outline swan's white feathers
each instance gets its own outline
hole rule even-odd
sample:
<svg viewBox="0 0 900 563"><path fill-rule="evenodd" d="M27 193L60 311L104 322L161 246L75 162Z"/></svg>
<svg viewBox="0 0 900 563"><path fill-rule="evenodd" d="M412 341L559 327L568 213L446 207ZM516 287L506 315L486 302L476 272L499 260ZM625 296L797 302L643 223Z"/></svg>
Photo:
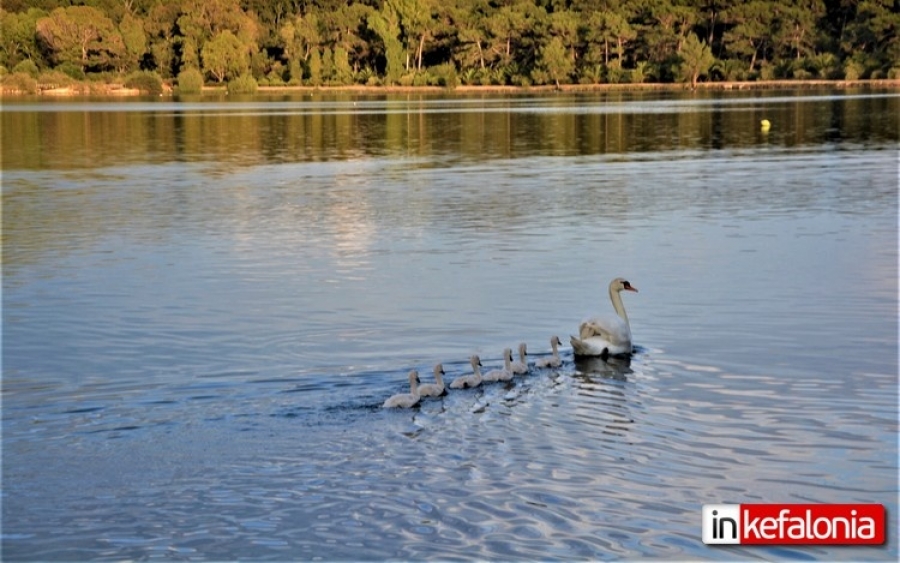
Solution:
<svg viewBox="0 0 900 563"><path fill-rule="evenodd" d="M422 397L439 397L447 393L442 377L445 373L441 364L436 364L433 371L436 383L423 384L419 386L419 395Z"/></svg>
<svg viewBox="0 0 900 563"><path fill-rule="evenodd" d="M481 364L480 359L477 355L473 355L470 359L470 363L473 369L473 373L468 375L461 376L457 378L450 384L450 388L455 389L461 389L475 387L479 386L482 382L482 378L480 370Z"/></svg>
<svg viewBox="0 0 900 563"><path fill-rule="evenodd" d="M412 369L409 373L409 378L411 393L405 393L397 394L384 401L383 408L410 408L415 406L419 403L420 397L417 386L418 380L418 372Z"/></svg>
<svg viewBox="0 0 900 563"><path fill-rule="evenodd" d="M562 344L558 337L559 336L553 336L550 340L552 351L552 356L548 358L540 358L535 363L535 368L551 368L560 367L561 363L561 360L558 353L558 346Z"/></svg>
<svg viewBox="0 0 900 563"><path fill-rule="evenodd" d="M508 348L504 350L504 368L492 370L483 375L483 380L487 382L510 381L514 375L511 368L512 360L512 350Z"/></svg>
<svg viewBox="0 0 900 563"><path fill-rule="evenodd" d="M614 344L628 344L631 340L631 333L629 325L620 317L604 316L596 316L582 322L579 327L579 335L581 340L597 337Z"/></svg>
<svg viewBox="0 0 900 563"><path fill-rule="evenodd" d="M519 344L518 350L519 354L519 361L516 361L511 364L511 370L513 374L525 374L528 372L527 353L527 347L525 342Z"/></svg>
<svg viewBox="0 0 900 563"><path fill-rule="evenodd" d="M632 353L632 347L630 343L624 344L618 344L612 343L600 337L593 337L585 339L580 339L571 335L570 340L575 355L580 356L598 356L602 357L623 355Z"/></svg>
<svg viewBox="0 0 900 563"><path fill-rule="evenodd" d="M579 337L572 336L570 340L576 356L601 356L631 354L633 349L630 326L626 312L620 296L621 291L638 292L628 281L622 278L614 278L609 285L609 297L618 316L610 318L606 317L593 317L582 322L579 326Z"/></svg>

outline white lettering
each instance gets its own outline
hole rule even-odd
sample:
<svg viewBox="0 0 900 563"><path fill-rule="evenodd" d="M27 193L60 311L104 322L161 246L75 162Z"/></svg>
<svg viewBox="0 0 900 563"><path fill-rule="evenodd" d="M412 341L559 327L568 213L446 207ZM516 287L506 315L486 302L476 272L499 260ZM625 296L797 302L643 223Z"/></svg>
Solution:
<svg viewBox="0 0 900 563"><path fill-rule="evenodd" d="M778 523L776 519L770 517L762 519L760 526L761 536L765 539L774 539L778 536L774 533L778 528Z"/></svg>
<svg viewBox="0 0 900 563"><path fill-rule="evenodd" d="M859 538L864 539L875 539L875 522L873 518L869 517L863 517L859 519L860 526L857 529L857 533ZM867 532L863 533L864 528Z"/></svg>
<svg viewBox="0 0 900 563"><path fill-rule="evenodd" d="M841 537L846 538L855 538L855 534L851 530L850 523L847 518L841 517L834 517L831 523L832 529L831 537L834 538ZM840 536L839 531L839 527L842 523L843 527L843 535Z"/></svg>
<svg viewBox="0 0 900 563"><path fill-rule="evenodd" d="M826 539L830 537L832 529L831 522L828 518L821 517L815 519L813 523L808 537L819 539ZM825 529L824 533L820 531L820 524L825 523Z"/></svg>
<svg viewBox="0 0 900 563"><path fill-rule="evenodd" d="M805 521L800 517L792 517L790 520L791 524L787 530L787 534L790 539L804 539L806 536L806 530Z"/></svg>
<svg viewBox="0 0 900 563"><path fill-rule="evenodd" d="M749 537L752 533L753 537L760 538L760 532L758 527L760 522L760 517L757 517L751 520L749 511L745 510L743 515L744 529L743 537Z"/></svg>
<svg viewBox="0 0 900 563"><path fill-rule="evenodd" d="M885 531L879 527L884 525L882 518L861 514L875 514L874 506L883 509L883 505L856 505L866 509L857 511L852 505L801 505L784 504L774 505L703 505L703 541L707 544L773 543L882 543Z"/></svg>

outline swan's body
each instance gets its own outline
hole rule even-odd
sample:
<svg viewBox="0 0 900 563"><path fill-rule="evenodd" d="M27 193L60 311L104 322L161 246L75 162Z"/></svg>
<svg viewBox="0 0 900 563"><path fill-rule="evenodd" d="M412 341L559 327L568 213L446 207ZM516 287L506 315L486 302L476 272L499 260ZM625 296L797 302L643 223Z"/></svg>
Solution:
<svg viewBox="0 0 900 563"><path fill-rule="evenodd" d="M411 392L407 394L405 393L397 394L384 401L383 408L410 408L416 406L420 400L420 395L417 388L418 378L418 372L412 369L409 373L409 379Z"/></svg>
<svg viewBox="0 0 900 563"><path fill-rule="evenodd" d="M540 358L535 363L535 367L542 368L560 367L561 363L561 360L558 353L558 346L562 344L558 337L559 336L554 336L549 340L552 348L552 356L548 358Z"/></svg>
<svg viewBox="0 0 900 563"><path fill-rule="evenodd" d="M512 350L508 348L504 350L504 368L502 369L491 370L482 377L485 382L510 381L513 378L514 374L512 370Z"/></svg>
<svg viewBox="0 0 900 563"><path fill-rule="evenodd" d="M438 397L445 394L445 386L442 377L445 373L441 363L434 366L434 376L437 383L429 384L421 384L418 389L420 397Z"/></svg>
<svg viewBox="0 0 900 563"><path fill-rule="evenodd" d="M632 287L630 283L622 278L616 278L609 284L609 295L618 317L608 318L595 317L580 323L578 337L572 336L571 342L576 356L612 356L629 354L633 351L629 321L620 294L622 290L637 292L636 288Z"/></svg>
<svg viewBox="0 0 900 563"><path fill-rule="evenodd" d="M513 374L525 374L528 372L527 353L526 343L522 342L518 347L519 357L519 361L513 362L512 363L510 368Z"/></svg>
<svg viewBox="0 0 900 563"><path fill-rule="evenodd" d="M474 355L469 359L473 369L473 373L468 375L458 377L450 384L450 388L455 389L461 389L475 387L479 386L482 382L482 377L480 369L481 365L479 356Z"/></svg>

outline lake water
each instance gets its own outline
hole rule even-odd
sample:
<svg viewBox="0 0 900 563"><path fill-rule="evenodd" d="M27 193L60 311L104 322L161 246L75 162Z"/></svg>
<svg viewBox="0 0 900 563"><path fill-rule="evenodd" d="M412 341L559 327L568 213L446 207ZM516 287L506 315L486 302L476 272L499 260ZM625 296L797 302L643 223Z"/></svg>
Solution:
<svg viewBox="0 0 900 563"><path fill-rule="evenodd" d="M777 92L508 95L305 95L195 101L4 101L2 113L3 250L2 555L4 560L393 560L824 559L897 561L898 488L898 149L900 98L896 90L824 91ZM883 503L891 521L887 545L876 547L706 547L700 540L700 508L704 503ZM548 353L553 334L563 338L563 367L426 401L417 411L382 411L384 398L407 389L406 371L417 367L428 382L434 362L443 362L449 379L466 372L468 355L478 352L487 368L499 366L502 349L526 341L533 360ZM638 350L631 360L576 362L567 341L583 317L612 311L605 286L622 275L640 290L624 296Z"/></svg>

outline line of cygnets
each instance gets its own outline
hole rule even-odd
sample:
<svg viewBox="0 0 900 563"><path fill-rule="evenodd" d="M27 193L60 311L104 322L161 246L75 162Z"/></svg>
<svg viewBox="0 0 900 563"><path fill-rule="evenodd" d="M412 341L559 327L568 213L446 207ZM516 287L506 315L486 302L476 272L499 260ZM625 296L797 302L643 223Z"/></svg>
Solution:
<svg viewBox="0 0 900 563"><path fill-rule="evenodd" d="M512 380L515 375L528 373L527 353L526 344L522 343L518 346L519 360L514 362L511 349L507 348L503 352L504 364L503 369L495 369L482 374L480 369L482 365L478 355L471 356L470 361L473 373L461 376L450 382L449 389L461 389L477 387L483 383ZM397 394L387 399L383 404L383 408L409 408L417 406L423 397L438 397L446 394L443 378L444 372L442 364L438 363L433 370L436 383L420 384L418 371L414 369L409 372L410 393ZM561 342L557 336L553 336L550 340L552 351L552 356L538 360L533 364L536 369L554 368L561 365L558 349Z"/></svg>

